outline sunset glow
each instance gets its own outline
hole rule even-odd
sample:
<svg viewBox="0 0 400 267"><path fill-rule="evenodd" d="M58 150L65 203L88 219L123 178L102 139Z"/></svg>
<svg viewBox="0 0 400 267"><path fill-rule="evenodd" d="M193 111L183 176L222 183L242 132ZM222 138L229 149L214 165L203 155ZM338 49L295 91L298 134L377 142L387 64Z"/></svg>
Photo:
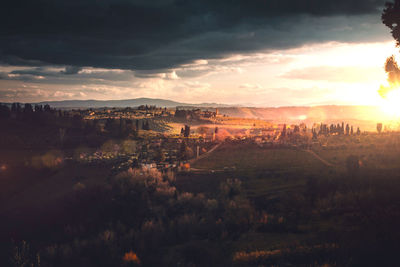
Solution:
<svg viewBox="0 0 400 267"><path fill-rule="evenodd" d="M386 93L385 97L382 97L381 101L380 102L381 107L387 115L388 115L389 119L396 119L400 118L400 87L396 87Z"/></svg>

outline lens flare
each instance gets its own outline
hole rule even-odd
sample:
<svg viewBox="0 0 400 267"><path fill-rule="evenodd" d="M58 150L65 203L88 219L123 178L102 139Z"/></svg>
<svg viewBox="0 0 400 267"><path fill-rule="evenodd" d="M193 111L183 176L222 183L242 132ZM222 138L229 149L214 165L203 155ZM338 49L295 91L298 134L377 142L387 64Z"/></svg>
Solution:
<svg viewBox="0 0 400 267"><path fill-rule="evenodd" d="M400 118L400 87L395 87L391 86L393 87L380 87L382 91L382 88L385 88L385 93L381 94L382 98L381 105L382 110L390 117L394 119Z"/></svg>
<svg viewBox="0 0 400 267"><path fill-rule="evenodd" d="M381 85L381 86L378 92L382 99L381 106L382 109L390 119L398 120L400 117L400 68L394 55L388 57L385 63L385 71L387 74L387 78L388 86Z"/></svg>

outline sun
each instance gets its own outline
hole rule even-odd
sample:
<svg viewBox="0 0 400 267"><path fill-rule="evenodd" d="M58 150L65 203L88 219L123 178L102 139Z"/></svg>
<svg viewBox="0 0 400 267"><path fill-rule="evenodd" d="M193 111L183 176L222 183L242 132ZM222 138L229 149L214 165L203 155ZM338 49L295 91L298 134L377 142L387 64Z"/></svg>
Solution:
<svg viewBox="0 0 400 267"><path fill-rule="evenodd" d="M390 87L390 89L386 91L384 95L382 96L381 107L388 117L391 117L392 119L396 119L400 118L400 86L395 86L397 87Z"/></svg>

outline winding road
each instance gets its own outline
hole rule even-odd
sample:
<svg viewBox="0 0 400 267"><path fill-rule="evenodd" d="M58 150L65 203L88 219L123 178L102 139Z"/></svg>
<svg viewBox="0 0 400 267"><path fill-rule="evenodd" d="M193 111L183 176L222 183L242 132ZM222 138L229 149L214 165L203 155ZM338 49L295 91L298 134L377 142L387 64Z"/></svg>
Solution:
<svg viewBox="0 0 400 267"><path fill-rule="evenodd" d="M306 152L310 153L312 155L321 162L325 165L330 167L334 167L337 166L333 164L320 157L320 156L313 151L311 150L303 150Z"/></svg>
<svg viewBox="0 0 400 267"><path fill-rule="evenodd" d="M212 148L210 150L196 158L189 160L189 163L192 164L199 160L207 157L214 151L223 144L221 143L223 142L219 143Z"/></svg>

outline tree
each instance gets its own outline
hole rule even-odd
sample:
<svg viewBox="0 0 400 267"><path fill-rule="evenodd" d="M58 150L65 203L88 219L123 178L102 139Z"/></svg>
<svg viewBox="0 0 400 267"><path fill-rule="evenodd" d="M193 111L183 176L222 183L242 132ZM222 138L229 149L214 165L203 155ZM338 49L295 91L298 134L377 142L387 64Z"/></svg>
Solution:
<svg viewBox="0 0 400 267"><path fill-rule="evenodd" d="M36 113L37 112L39 113L42 112L43 112L43 106L41 105L36 104L34 109Z"/></svg>
<svg viewBox="0 0 400 267"><path fill-rule="evenodd" d="M143 122L142 129L145 130L150 130L150 126L148 121L146 120L147 121Z"/></svg>
<svg viewBox="0 0 400 267"><path fill-rule="evenodd" d="M31 104L27 103L24 105L23 114L23 119L27 120L32 118L34 112L33 110L33 106Z"/></svg>
<svg viewBox="0 0 400 267"><path fill-rule="evenodd" d="M33 112L33 108L31 104L27 103L24 105L23 113L24 112L26 114L32 114Z"/></svg>
<svg viewBox="0 0 400 267"><path fill-rule="evenodd" d="M75 129L82 129L84 125L84 122L82 116L78 114L75 114L72 118L72 127Z"/></svg>
<svg viewBox="0 0 400 267"><path fill-rule="evenodd" d="M281 132L281 137L285 137L286 135L286 123L285 125L284 123L283 128Z"/></svg>
<svg viewBox="0 0 400 267"><path fill-rule="evenodd" d="M108 118L105 123L104 129L110 134L113 134L115 131L115 124L113 119L109 118Z"/></svg>
<svg viewBox="0 0 400 267"><path fill-rule="evenodd" d="M390 28L392 36L396 40L397 46L400 46L400 0L395 0L393 4L393 2L387 2L383 11L382 17L381 17L383 24Z"/></svg>
<svg viewBox="0 0 400 267"><path fill-rule="evenodd" d="M185 141L184 140L181 144L180 150L179 153L179 159L182 160L187 160L192 157L193 157L193 152L191 148L187 145Z"/></svg>
<svg viewBox="0 0 400 267"><path fill-rule="evenodd" d="M22 109L21 110L21 106L20 103L13 103L11 107L11 112L16 114L18 115L20 114Z"/></svg>
<svg viewBox="0 0 400 267"><path fill-rule="evenodd" d="M127 125L126 120L121 117L120 116L119 123L119 136L122 137L126 137L129 133L127 131Z"/></svg>
<svg viewBox="0 0 400 267"><path fill-rule="evenodd" d="M314 129L316 128L312 128L312 138L313 140L317 140L318 139L316 130Z"/></svg>
<svg viewBox="0 0 400 267"><path fill-rule="evenodd" d="M184 137L189 137L190 135L190 126L186 125L185 126L184 133Z"/></svg>
<svg viewBox="0 0 400 267"><path fill-rule="evenodd" d="M46 104L43 109L45 112L51 112L51 107L47 104Z"/></svg>
<svg viewBox="0 0 400 267"><path fill-rule="evenodd" d="M11 112L16 113L17 111L17 103L12 103L11 110Z"/></svg>
<svg viewBox="0 0 400 267"><path fill-rule="evenodd" d="M380 134L382 130L382 125L383 127L382 123L377 123L377 130L379 134Z"/></svg>
<svg viewBox="0 0 400 267"><path fill-rule="evenodd" d="M11 114L11 112L8 106L6 105L1 105L0 103L0 118L9 118Z"/></svg>

